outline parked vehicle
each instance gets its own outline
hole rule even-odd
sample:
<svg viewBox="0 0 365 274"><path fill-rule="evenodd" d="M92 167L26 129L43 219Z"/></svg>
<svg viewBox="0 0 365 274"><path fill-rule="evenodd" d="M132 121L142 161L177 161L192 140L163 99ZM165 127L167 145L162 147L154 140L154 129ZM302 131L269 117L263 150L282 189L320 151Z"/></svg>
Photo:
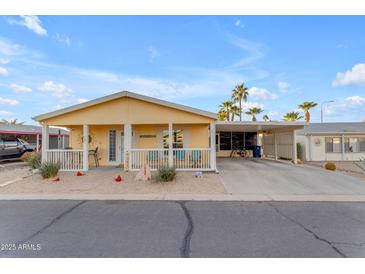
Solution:
<svg viewBox="0 0 365 274"><path fill-rule="evenodd" d="M21 157L24 152L29 151L34 151L35 147L27 142L21 139L17 138L13 138L11 139L0 139L0 160L6 160L17 159Z"/></svg>

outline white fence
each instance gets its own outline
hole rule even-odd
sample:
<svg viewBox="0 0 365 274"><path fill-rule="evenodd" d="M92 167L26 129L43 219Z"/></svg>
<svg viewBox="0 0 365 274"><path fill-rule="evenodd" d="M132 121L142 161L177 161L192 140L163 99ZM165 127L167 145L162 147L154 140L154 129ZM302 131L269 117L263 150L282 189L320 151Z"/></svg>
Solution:
<svg viewBox="0 0 365 274"><path fill-rule="evenodd" d="M144 163L147 162L151 170L153 170L157 169L161 166L168 166L168 149L131 149L130 157L131 165L131 170L138 170L142 168Z"/></svg>
<svg viewBox="0 0 365 274"><path fill-rule="evenodd" d="M186 149L173 149L173 167L174 165L177 170L209 170L211 169L210 156L211 151L209 148L203 149L201 148L197 149L193 148L189 149L184 148Z"/></svg>
<svg viewBox="0 0 365 274"><path fill-rule="evenodd" d="M186 148L182 149L172 149L173 156L173 160L172 165L178 170L211 170L210 148ZM131 149L130 157L131 165L131 170L138 170L142 168L144 163L147 162L151 170L155 170L162 166L169 166L169 149Z"/></svg>
<svg viewBox="0 0 365 274"><path fill-rule="evenodd" d="M52 162L59 162L61 165L60 171L74 171L83 170L83 150L72 150L64 149L66 150L56 149L52 150L51 148L51 150L47 150L47 161Z"/></svg>

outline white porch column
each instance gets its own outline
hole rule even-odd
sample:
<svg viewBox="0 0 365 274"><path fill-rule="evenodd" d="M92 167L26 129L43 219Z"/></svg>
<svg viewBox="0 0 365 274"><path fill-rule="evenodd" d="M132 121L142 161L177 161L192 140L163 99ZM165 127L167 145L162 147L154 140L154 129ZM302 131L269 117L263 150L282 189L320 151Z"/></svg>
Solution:
<svg viewBox="0 0 365 274"><path fill-rule="evenodd" d="M84 171L88 171L89 167L89 160L88 162L89 156L89 128L87 124L84 124L83 127L83 169Z"/></svg>
<svg viewBox="0 0 365 274"><path fill-rule="evenodd" d="M345 139L343 133L341 136L341 152L342 160L345 160Z"/></svg>
<svg viewBox="0 0 365 274"><path fill-rule="evenodd" d="M292 156L293 160L292 158L294 164L297 164L297 152L296 137L296 132L297 131L293 130L292 135L293 149L292 147L293 158Z"/></svg>
<svg viewBox="0 0 365 274"><path fill-rule="evenodd" d="M173 133L173 125L174 124L170 123L168 125L168 141L169 145L168 158L168 163L169 167L172 167L173 165Z"/></svg>
<svg viewBox="0 0 365 274"><path fill-rule="evenodd" d="M132 128L131 124L124 124L124 170L127 171L131 169L131 152L132 134Z"/></svg>
<svg viewBox="0 0 365 274"><path fill-rule="evenodd" d="M274 134L274 152L275 160L278 160L277 149L277 135L275 131Z"/></svg>
<svg viewBox="0 0 365 274"><path fill-rule="evenodd" d="M37 134L36 137L36 152L39 152L40 138L39 134Z"/></svg>
<svg viewBox="0 0 365 274"><path fill-rule="evenodd" d="M212 122L210 125L210 167L212 170L216 170L216 133L215 122Z"/></svg>
<svg viewBox="0 0 365 274"><path fill-rule="evenodd" d="M47 125L43 125L42 128L42 140L41 155L42 163L46 162L47 160L47 152L49 148L49 126Z"/></svg>
<svg viewBox="0 0 365 274"><path fill-rule="evenodd" d="M309 135L308 139L309 138L308 144L309 143L308 147L309 149L309 159L307 160L312 161L313 154L312 149L312 135Z"/></svg>

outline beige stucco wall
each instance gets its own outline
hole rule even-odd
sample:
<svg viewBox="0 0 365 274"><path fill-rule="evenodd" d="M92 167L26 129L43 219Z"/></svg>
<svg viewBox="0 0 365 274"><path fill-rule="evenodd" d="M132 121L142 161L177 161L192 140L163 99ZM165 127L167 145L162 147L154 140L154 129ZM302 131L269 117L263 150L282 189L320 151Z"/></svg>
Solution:
<svg viewBox="0 0 365 274"><path fill-rule="evenodd" d="M119 153L119 149L122 145L121 137L123 130L123 126L115 125L91 125L89 128L89 134L91 138L91 142L89 144L89 148L94 150L97 146L99 150L100 165L108 165L108 146L109 130L113 129L117 130L117 153ZM135 148L163 148L163 130L168 130L168 125L161 125L132 125L132 131L133 135L132 140L132 146ZM173 129L179 129L183 130L184 138L184 148L209 148L209 124L180 124L178 125L173 125ZM70 126L70 146L74 149L82 149L82 126ZM141 135L156 135L156 138L140 138ZM89 162L92 167L94 164L94 159L90 157Z"/></svg>
<svg viewBox="0 0 365 274"><path fill-rule="evenodd" d="M94 125L107 125L112 124L121 125L126 123L135 124L168 124L169 122L182 124L191 123L189 124L209 123L214 121L215 119L185 111L132 98L126 97L121 98L102 103L47 119L40 121L44 124L56 126L60 126L81 125L85 124Z"/></svg>

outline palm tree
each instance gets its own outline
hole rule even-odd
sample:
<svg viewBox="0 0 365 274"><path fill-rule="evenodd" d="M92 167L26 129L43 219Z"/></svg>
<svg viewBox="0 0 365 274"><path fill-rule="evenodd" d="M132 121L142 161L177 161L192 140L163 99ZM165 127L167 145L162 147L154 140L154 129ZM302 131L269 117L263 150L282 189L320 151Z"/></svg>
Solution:
<svg viewBox="0 0 365 274"><path fill-rule="evenodd" d="M263 115L262 119L266 122L270 121L269 117L266 113L265 115Z"/></svg>
<svg viewBox="0 0 365 274"><path fill-rule="evenodd" d="M218 120L223 121L227 119L227 114L225 110L220 110L218 113Z"/></svg>
<svg viewBox="0 0 365 274"><path fill-rule="evenodd" d="M240 114L240 110L239 107L238 107L235 105L234 104L231 108L231 121L234 121L234 117L237 116L241 115Z"/></svg>
<svg viewBox="0 0 365 274"><path fill-rule="evenodd" d="M18 119L9 120L3 119L2 120L0 123L0 124L15 125L22 125L26 122L18 122Z"/></svg>
<svg viewBox="0 0 365 274"><path fill-rule="evenodd" d="M294 122L299 120L303 118L304 117L299 115L301 114L298 112L290 112L286 113L283 117L283 120L286 121Z"/></svg>
<svg viewBox="0 0 365 274"><path fill-rule="evenodd" d="M222 102L220 106L218 107L220 107L220 111L225 111L226 113L226 118L228 122L230 119L230 117L231 109L233 105L231 101L224 101L226 102Z"/></svg>
<svg viewBox="0 0 365 274"><path fill-rule="evenodd" d="M256 115L257 115L263 112L263 109L257 107L253 107L249 109L250 110L245 113L251 116L252 116L252 121L256 121Z"/></svg>
<svg viewBox="0 0 365 274"><path fill-rule="evenodd" d="M297 106L304 111L305 115L305 119L308 124L310 121L310 115L309 111L312 107L313 108L317 106L317 103L310 101L312 102L304 102L301 104Z"/></svg>
<svg viewBox="0 0 365 274"><path fill-rule="evenodd" d="M232 100L239 103L239 113L240 121L242 121L242 101L247 102L247 98L249 94L248 92L248 88L246 87L245 86L243 82L242 84L236 85L232 92Z"/></svg>

